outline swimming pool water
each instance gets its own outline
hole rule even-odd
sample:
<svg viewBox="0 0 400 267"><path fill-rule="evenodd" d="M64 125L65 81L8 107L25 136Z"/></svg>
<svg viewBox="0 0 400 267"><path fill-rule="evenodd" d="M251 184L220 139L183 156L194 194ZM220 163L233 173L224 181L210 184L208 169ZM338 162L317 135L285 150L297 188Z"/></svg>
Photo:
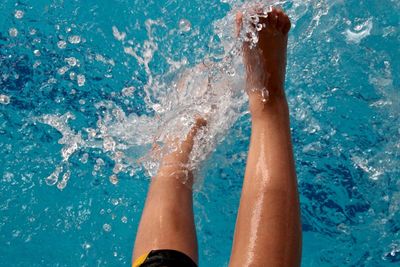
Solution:
<svg viewBox="0 0 400 267"><path fill-rule="evenodd" d="M0 266L130 266L131 251L149 180L146 170L135 163L148 147L133 144L147 133L139 128L129 128L129 120L119 121L121 113L132 118L155 115L146 97L149 92L161 94L162 83L171 82L173 74L206 60L220 61L225 52L221 44L229 42L214 26L230 21L241 1L120 0L86 1L43 0L33 1L3 0L0 4L0 215ZM384 267L398 266L400 262L400 162L399 21L400 3L394 0L304 1L281 1L292 18L293 24L288 52L287 88L300 193L303 230L303 267L353 266ZM250 116L244 112L231 117L236 119L199 169L201 181L195 194L195 208L201 266L227 266L231 245L245 164L250 131ZM101 133L102 126L118 131L127 131L131 142ZM114 146L131 156L121 159ZM91 129L103 134L101 138L92 138ZM149 78L155 81L149 89ZM50 176L59 170L59 177Z"/></svg>

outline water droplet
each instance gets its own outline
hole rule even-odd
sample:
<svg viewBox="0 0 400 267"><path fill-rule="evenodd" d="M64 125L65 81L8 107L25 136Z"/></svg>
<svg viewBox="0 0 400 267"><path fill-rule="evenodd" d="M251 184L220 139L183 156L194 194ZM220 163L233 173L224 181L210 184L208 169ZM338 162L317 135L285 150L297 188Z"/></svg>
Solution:
<svg viewBox="0 0 400 267"><path fill-rule="evenodd" d="M72 44L79 44L81 41L81 37L78 35L72 35L74 36L70 36L68 39L68 41Z"/></svg>
<svg viewBox="0 0 400 267"><path fill-rule="evenodd" d="M67 45L66 41L62 40L58 42L57 45L60 49L65 49Z"/></svg>
<svg viewBox="0 0 400 267"><path fill-rule="evenodd" d="M119 204L119 200L117 199L113 199L115 198L111 199L111 203L112 205L117 206Z"/></svg>
<svg viewBox="0 0 400 267"><path fill-rule="evenodd" d="M84 164L86 164L88 160L89 156L89 154L88 153L84 153L80 159L80 161Z"/></svg>
<svg viewBox="0 0 400 267"><path fill-rule="evenodd" d="M14 177L14 174L10 172L5 172L3 175L3 181L10 182L11 182Z"/></svg>
<svg viewBox="0 0 400 267"><path fill-rule="evenodd" d="M126 33L124 32L120 32L116 26L114 26L112 27L113 35L118 41L123 41L126 37Z"/></svg>
<svg viewBox="0 0 400 267"><path fill-rule="evenodd" d="M36 50L33 51L34 55L38 57L39 55L40 57L41 53L40 51L36 49Z"/></svg>
<svg viewBox="0 0 400 267"><path fill-rule="evenodd" d="M85 76L81 74L77 75L77 78L78 86L81 87L85 85L85 80L86 82Z"/></svg>
<svg viewBox="0 0 400 267"><path fill-rule="evenodd" d="M40 66L41 65L41 61L35 61L33 65L33 68L36 68Z"/></svg>
<svg viewBox="0 0 400 267"><path fill-rule="evenodd" d="M191 25L190 21L189 21L186 19L181 19L179 22L179 30L182 32L187 32L191 30Z"/></svg>
<svg viewBox="0 0 400 267"><path fill-rule="evenodd" d="M262 102L265 103L269 100L269 92L266 88L262 88L261 90L262 98Z"/></svg>
<svg viewBox="0 0 400 267"><path fill-rule="evenodd" d="M122 95L128 97L132 96L135 89L134 87L126 87L122 89Z"/></svg>
<svg viewBox="0 0 400 267"><path fill-rule="evenodd" d="M82 243L82 247L86 250L90 249L91 248L91 244L87 242L86 241L83 245Z"/></svg>
<svg viewBox="0 0 400 267"><path fill-rule="evenodd" d="M0 97L0 104L6 105L10 103L10 97L6 95L1 94Z"/></svg>
<svg viewBox="0 0 400 267"><path fill-rule="evenodd" d="M111 225L106 223L106 224L103 225L103 230L106 232L110 232L112 229Z"/></svg>
<svg viewBox="0 0 400 267"><path fill-rule="evenodd" d="M116 163L113 169L113 173L115 174L118 174L122 169L123 168L122 164L117 163L117 165Z"/></svg>
<svg viewBox="0 0 400 267"><path fill-rule="evenodd" d="M115 146L116 144L112 137L105 137L103 143L103 147L105 151L113 151L115 150Z"/></svg>
<svg viewBox="0 0 400 267"><path fill-rule="evenodd" d="M128 222L128 218L126 216L122 216L121 219L122 224L123 223L127 223Z"/></svg>
<svg viewBox="0 0 400 267"><path fill-rule="evenodd" d="M109 179L112 184L115 185L118 183L118 179L117 175L114 174L110 176Z"/></svg>
<svg viewBox="0 0 400 267"><path fill-rule="evenodd" d="M15 18L19 19L23 18L24 14L24 12L20 10L16 10L14 15L15 17Z"/></svg>
<svg viewBox="0 0 400 267"><path fill-rule="evenodd" d="M63 190L66 186L67 182L66 184L66 181L62 181L64 180L60 181L57 185L57 187L59 190Z"/></svg>
<svg viewBox="0 0 400 267"><path fill-rule="evenodd" d="M59 175L62 170L62 167L58 166L53 173L46 178L45 181L47 185L51 186L55 185L58 181L58 179Z"/></svg>
<svg viewBox="0 0 400 267"><path fill-rule="evenodd" d="M77 59L73 57L68 57L70 58L65 58L65 62L69 63L67 64L70 65L72 67L76 66L77 64Z"/></svg>
<svg viewBox="0 0 400 267"><path fill-rule="evenodd" d="M96 165L101 166L103 166L105 163L103 159L99 158L97 159L96 160Z"/></svg>
<svg viewBox="0 0 400 267"><path fill-rule="evenodd" d="M235 69L231 68L229 68L226 72L229 76L234 77L236 74Z"/></svg>
<svg viewBox="0 0 400 267"><path fill-rule="evenodd" d="M64 66L65 67L60 67L62 68L58 69L57 73L61 75L63 75L68 71L68 67Z"/></svg>
<svg viewBox="0 0 400 267"><path fill-rule="evenodd" d="M258 43L259 39L258 35L256 33L252 32L251 35L252 44L254 45Z"/></svg>
<svg viewBox="0 0 400 267"><path fill-rule="evenodd" d="M16 37L18 34L18 30L15 28L10 28L9 31L9 35L12 37Z"/></svg>

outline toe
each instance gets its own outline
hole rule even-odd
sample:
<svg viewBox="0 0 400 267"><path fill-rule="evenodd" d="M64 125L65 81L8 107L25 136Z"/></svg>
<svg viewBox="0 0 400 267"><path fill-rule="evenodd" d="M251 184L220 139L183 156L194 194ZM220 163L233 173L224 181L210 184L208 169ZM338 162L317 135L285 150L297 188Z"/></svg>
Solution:
<svg viewBox="0 0 400 267"><path fill-rule="evenodd" d="M202 117L199 115L197 115L195 119L195 126L196 128L200 128L206 126L207 124L207 120Z"/></svg>
<svg viewBox="0 0 400 267"><path fill-rule="evenodd" d="M274 7L271 12L268 13L268 19L267 17L268 23L269 25L273 27L276 27L277 21L277 11Z"/></svg>
<svg viewBox="0 0 400 267"><path fill-rule="evenodd" d="M242 27L243 19L243 15L240 11L236 13L236 35L237 37L241 34L240 33Z"/></svg>
<svg viewBox="0 0 400 267"><path fill-rule="evenodd" d="M285 15L282 10L277 10L277 20L276 27L277 29L282 31L283 28L285 24Z"/></svg>

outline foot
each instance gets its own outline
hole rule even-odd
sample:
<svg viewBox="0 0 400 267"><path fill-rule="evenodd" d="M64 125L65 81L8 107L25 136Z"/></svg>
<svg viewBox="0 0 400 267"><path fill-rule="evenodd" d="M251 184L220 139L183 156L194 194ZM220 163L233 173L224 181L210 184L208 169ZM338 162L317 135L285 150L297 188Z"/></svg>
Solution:
<svg viewBox="0 0 400 267"><path fill-rule="evenodd" d="M201 117L197 117L194 124L184 140L180 140L176 139L167 141L163 149L166 151L161 161L161 164L158 176L163 176L165 177L174 176L178 179L180 179L186 183L190 177L187 177L191 171L188 165L190 157L190 154L193 148L195 136L198 134L199 130L207 125L207 121Z"/></svg>
<svg viewBox="0 0 400 267"><path fill-rule="evenodd" d="M258 17L259 21L256 25L251 25L254 27L263 27L258 33L258 41L253 48L250 40L243 43L243 52L244 62L246 69L246 85L249 96L250 104L250 111L254 117L261 115L270 106L282 99L286 104L284 89L286 62L286 55L288 35L291 25L289 18L282 10L274 8L265 16L263 12L254 12L253 17ZM242 26L243 13L237 13L237 22L238 28Z"/></svg>

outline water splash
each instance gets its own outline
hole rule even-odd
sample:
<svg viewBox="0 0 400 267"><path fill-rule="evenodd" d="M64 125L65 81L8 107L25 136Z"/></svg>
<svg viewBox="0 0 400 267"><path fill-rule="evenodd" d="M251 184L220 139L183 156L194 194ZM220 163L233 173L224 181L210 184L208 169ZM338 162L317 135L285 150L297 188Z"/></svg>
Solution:
<svg viewBox="0 0 400 267"><path fill-rule="evenodd" d="M118 161L114 173L110 178L110 182L114 184L118 182L117 173L122 172L129 172L142 166L148 170L150 177L156 174L161 156L167 152L162 147L166 140L173 138L184 139L193 125L195 117L200 116L207 120L207 130L198 135L191 156L189 168L194 170L207 156L223 138L226 132L241 115L246 113L243 107L247 100L244 88L244 72L241 59L241 45L247 31L251 31L255 40L258 33L254 31L254 27L246 26L240 38L235 36L236 26L235 20L236 10L222 20L215 22L215 31L222 41L224 51L218 60L208 57L192 68L177 64L171 60L172 68L163 76L155 76L151 71L150 64L153 59L154 54L158 49L158 45L153 36L154 26L165 27L160 21L146 20L146 26L148 39L132 48L126 40L126 34L120 32L114 25L113 32L116 39L124 44L124 52L134 57L143 68L148 77L147 83L144 87L146 94L145 99L147 104L154 112L153 116L131 114L127 116L123 110L113 101L102 101L94 105L100 114L96 129L87 129L89 134L87 139L82 139L82 135L71 130L68 126L68 120L73 119L73 114L68 113L61 116L47 115L40 117L40 121L56 128L64 137L58 142L65 145L61 152L63 159L62 165L48 178L49 184L55 184L55 176L60 176L63 171L64 165L68 166L68 158L78 150L90 148L100 148L113 159ZM130 98L134 91L135 87L126 87L121 90L123 97ZM65 60L71 68L78 63L75 58L70 57ZM78 86L85 86L85 76L77 75ZM254 22L254 17L245 15L244 22L249 25ZM58 73L63 74L68 71L68 67L64 67ZM268 98L268 92L263 90L264 101ZM152 147L151 153L142 153ZM105 58L96 57L104 63Z"/></svg>
<svg viewBox="0 0 400 267"><path fill-rule="evenodd" d="M127 15L104 23L104 28L99 26L100 17L73 26L83 8L70 11L74 15L61 21L54 7L48 9L56 15L48 19L56 25L43 27L29 16L38 8L12 7L7 14L12 22L5 25L1 53L1 93L11 100L10 104L0 106L5 112L0 118L5 131L10 127L8 121L18 120L18 108L30 109L22 115L29 117L51 112L38 120L61 131L59 160L54 154L48 162L34 161L31 165L54 167L38 173L42 178L54 171L45 181L62 189L71 181L80 183L75 171L91 169L95 186L102 179L121 186L126 175L135 174L142 165L152 174L156 173L159 154L147 155L153 147L161 147L168 134L183 138L193 122L193 116L200 114L210 118L209 131L202 133L196 141L191 167L195 167L208 152L218 148L216 164L207 164L205 173L212 173L219 177L201 193L212 199L213 187L225 188L228 183L235 202L240 179L245 160L249 118L244 117L226 138L226 132L237 118L245 114L246 95L241 84L244 70L240 66L241 48L235 36L235 11L242 10L243 1L224 0L232 9L223 19L214 23L214 31L205 35L197 17L184 14L191 25L189 31L180 30L179 18L167 19L164 13L147 13L138 19ZM378 266L398 262L399 197L396 191L398 184L400 145L398 138L398 78L394 44L398 38L395 19L388 17L394 11L376 12L364 1L294 1L276 1L285 8L292 19L293 29L289 38L288 93L299 178L305 234L313 233L330 246L312 256L313 264L354 265ZM19 170L19 157L25 160L27 153L18 154L15 150L27 151L36 144L17 149L8 143L2 146L5 155L14 149L18 156L4 161L7 165L6 170L14 176L4 173L4 186L25 181L27 191L31 175ZM44 133L43 127L21 137L30 126L21 126L21 130L8 134L17 140ZM237 144L237 150L224 154L216 144L225 138L226 144ZM13 188L2 208L14 205L13 196L25 197ZM15 8L27 10L22 19L15 18ZM237 209L227 205L222 208L230 217ZM199 204L203 218L215 218ZM69 221L64 227L72 228L74 215L69 212ZM68 41L70 36L79 36L81 41L75 44ZM257 42L257 33L248 28L252 41ZM82 117L99 121L88 126ZM219 251L221 246L214 248L212 242L207 251ZM101 14L97 6L89 14ZM386 1L379 6L393 5L393 1ZM24 235L15 229L16 239ZM67 111L73 116L65 123ZM18 34L9 34L9 29L15 29ZM199 235L201 243L205 239L207 235ZM248 7L257 1L246 1ZM349 253L347 247L358 247ZM117 231L114 220L112 234ZM30 139L34 143L43 144L36 139ZM267 7L272 1L262 1ZM80 186L93 184L85 181ZM65 190L60 196L69 196ZM133 8L127 8L129 15Z"/></svg>

